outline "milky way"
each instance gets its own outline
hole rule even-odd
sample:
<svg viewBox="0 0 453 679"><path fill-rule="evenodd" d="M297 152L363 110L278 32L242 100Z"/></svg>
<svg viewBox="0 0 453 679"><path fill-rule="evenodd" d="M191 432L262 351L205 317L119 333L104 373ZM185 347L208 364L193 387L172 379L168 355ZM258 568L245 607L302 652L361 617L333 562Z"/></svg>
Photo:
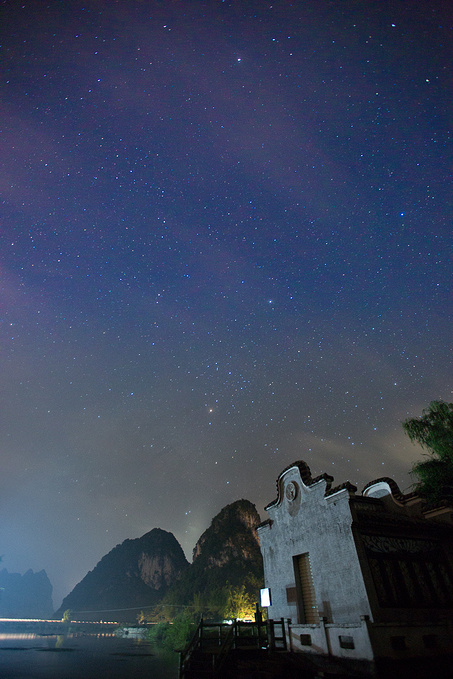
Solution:
<svg viewBox="0 0 453 679"><path fill-rule="evenodd" d="M420 413L432 399L450 400L450 300L451 196L448 183L451 110L451 14L446 3L242 2L50 2L4 3L1 11L2 115L0 269L1 452L2 456L0 553L9 572L45 568L55 588L55 605L115 544L158 527L174 532L189 556L197 538L223 505L243 497L255 503L259 512L275 495L275 478L291 461L305 459L315 475L326 471L361 487L374 478L391 475L404 490L410 486L409 467L423 452L405 439L400 421Z"/></svg>

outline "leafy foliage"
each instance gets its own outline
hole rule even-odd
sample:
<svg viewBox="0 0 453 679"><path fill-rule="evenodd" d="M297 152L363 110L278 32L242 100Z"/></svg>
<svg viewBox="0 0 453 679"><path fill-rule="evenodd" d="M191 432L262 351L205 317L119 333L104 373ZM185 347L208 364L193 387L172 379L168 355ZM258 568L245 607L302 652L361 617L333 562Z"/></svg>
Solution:
<svg viewBox="0 0 453 679"><path fill-rule="evenodd" d="M417 480L413 488L426 500L429 505L434 505L444 500L453 503L453 403L446 403L442 401L432 401L419 418L409 418L403 422L403 429L412 441L420 444L428 453L428 458L414 464L411 472Z"/></svg>
<svg viewBox="0 0 453 679"><path fill-rule="evenodd" d="M229 586L227 588L227 599L223 618L239 619L254 618L255 610L255 600L247 591L244 584L241 586L236 588Z"/></svg>
<svg viewBox="0 0 453 679"><path fill-rule="evenodd" d="M149 634L150 639L158 643L166 649L173 651L183 649L189 642L196 628L196 624L191 614L187 612L182 612L175 617L171 622L164 622L156 624L150 629Z"/></svg>

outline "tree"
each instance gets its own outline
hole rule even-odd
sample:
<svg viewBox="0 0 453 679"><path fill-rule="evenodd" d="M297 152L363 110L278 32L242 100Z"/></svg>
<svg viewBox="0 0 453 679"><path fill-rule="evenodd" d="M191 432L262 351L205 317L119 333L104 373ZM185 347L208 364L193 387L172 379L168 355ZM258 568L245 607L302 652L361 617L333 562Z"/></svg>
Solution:
<svg viewBox="0 0 453 679"><path fill-rule="evenodd" d="M72 619L73 613L74 612L70 609L66 609L64 612L62 619L62 622L66 623L70 623Z"/></svg>
<svg viewBox="0 0 453 679"><path fill-rule="evenodd" d="M176 615L171 622L161 622L156 624L151 627L148 633L150 640L160 644L162 647L172 651L184 649L193 635L197 624L193 621L193 617L189 612L185 611Z"/></svg>
<svg viewBox="0 0 453 679"><path fill-rule="evenodd" d="M417 480L414 486L415 491L425 498L430 506L445 500L453 503L453 403L448 403L441 401L432 401L427 408L423 410L421 417L405 419L402 427L413 443L419 443L428 453L426 459L414 464L411 472Z"/></svg>
<svg viewBox="0 0 453 679"><path fill-rule="evenodd" d="M248 618L253 619L255 611L255 603L251 595L246 590L245 585L238 587L233 587L227 583L225 594L226 594L226 603L224 611L224 618L234 618L243 619Z"/></svg>

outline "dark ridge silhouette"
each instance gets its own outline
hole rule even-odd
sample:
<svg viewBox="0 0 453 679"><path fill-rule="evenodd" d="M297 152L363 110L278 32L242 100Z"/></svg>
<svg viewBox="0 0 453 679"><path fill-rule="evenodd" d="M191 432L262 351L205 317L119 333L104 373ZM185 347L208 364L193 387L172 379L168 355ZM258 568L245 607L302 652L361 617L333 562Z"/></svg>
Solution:
<svg viewBox="0 0 453 679"><path fill-rule="evenodd" d="M173 534L156 528L139 538L126 540L106 554L91 572L90 570L63 601L61 606L55 614L55 618L62 617L65 610L70 609L79 617L92 618L91 612L96 612L95 617L107 620L115 613L121 609L141 608L157 604L176 580L189 566L182 549ZM128 618L133 619L134 615L129 613Z"/></svg>

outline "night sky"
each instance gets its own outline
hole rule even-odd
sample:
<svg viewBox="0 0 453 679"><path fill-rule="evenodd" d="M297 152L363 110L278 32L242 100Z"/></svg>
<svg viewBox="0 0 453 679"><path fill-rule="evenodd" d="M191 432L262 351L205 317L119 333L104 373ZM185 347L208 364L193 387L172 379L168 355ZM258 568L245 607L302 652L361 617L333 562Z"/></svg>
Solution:
<svg viewBox="0 0 453 679"><path fill-rule="evenodd" d="M173 532L190 558L197 539L223 505L244 497L253 501L264 520L264 506L275 497L275 478L291 461L304 459L315 474L329 472L338 484L349 480L361 489L369 480L389 475L406 491L410 485L409 468L423 453L404 436L400 421L419 414L434 399L452 400L450 342L451 205L450 164L452 13L447 2L359 1L248 2L211 0L5 2L0 5L1 60L0 389L1 510L0 551L8 571L46 570L54 587L54 606L114 545L158 527Z"/></svg>

